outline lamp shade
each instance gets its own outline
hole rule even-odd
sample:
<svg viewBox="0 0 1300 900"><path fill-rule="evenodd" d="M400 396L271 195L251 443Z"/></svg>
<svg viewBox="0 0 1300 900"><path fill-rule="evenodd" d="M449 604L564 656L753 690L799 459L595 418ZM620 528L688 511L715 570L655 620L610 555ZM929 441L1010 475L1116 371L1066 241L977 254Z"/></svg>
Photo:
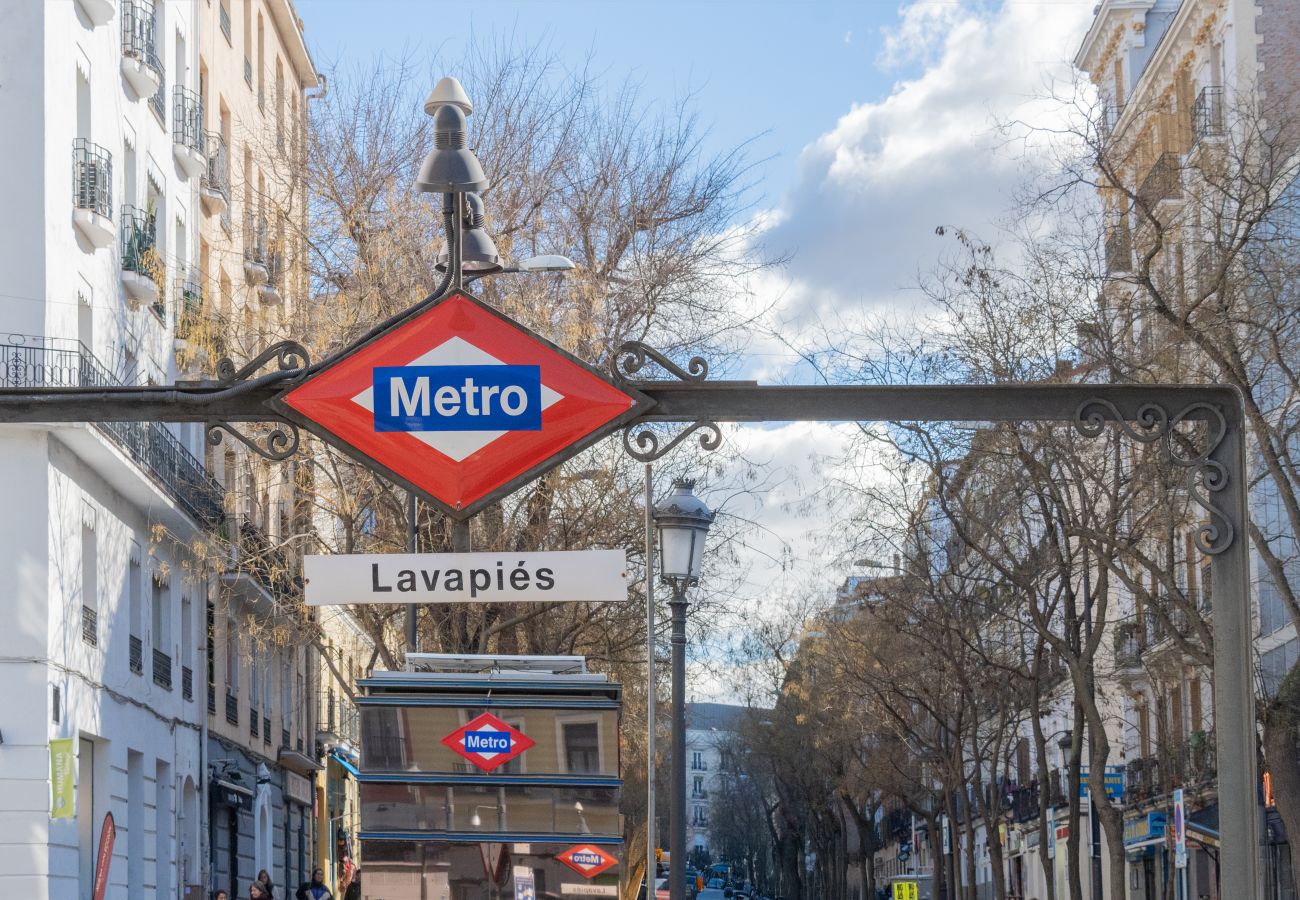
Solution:
<svg viewBox="0 0 1300 900"><path fill-rule="evenodd" d="M545 254L528 258L522 261L518 265L519 270L523 272L537 273L567 271L574 269L575 265L573 261L563 255Z"/></svg>
<svg viewBox="0 0 1300 900"><path fill-rule="evenodd" d="M715 516L704 503L693 494L694 480L679 479L674 481L672 493L655 507L653 515L658 531L661 573L665 580L689 584L697 582L701 572L705 537Z"/></svg>
<svg viewBox="0 0 1300 900"><path fill-rule="evenodd" d="M444 77L437 82L424 105L425 114L432 116L441 105L453 105L460 109L467 116L472 113L472 105L460 82L455 77Z"/></svg>
<svg viewBox="0 0 1300 900"><path fill-rule="evenodd" d="M447 104L437 108L434 114L434 148L425 156L416 180L416 189L421 192L442 193L460 193L485 190L491 184L476 156L466 145L466 120L464 112L457 105Z"/></svg>
<svg viewBox="0 0 1300 900"><path fill-rule="evenodd" d="M462 233L462 271L483 274L489 274L501 271L503 267L499 254L494 242L483 228L471 228ZM448 245L444 244L435 267L438 271L445 271L449 263L450 249Z"/></svg>

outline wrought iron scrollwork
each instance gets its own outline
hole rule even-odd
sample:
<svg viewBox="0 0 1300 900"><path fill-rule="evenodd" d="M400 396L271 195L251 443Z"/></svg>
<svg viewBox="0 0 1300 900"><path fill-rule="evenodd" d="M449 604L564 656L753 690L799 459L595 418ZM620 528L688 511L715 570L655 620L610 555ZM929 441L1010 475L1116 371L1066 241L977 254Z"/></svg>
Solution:
<svg viewBox="0 0 1300 900"><path fill-rule="evenodd" d="M651 361L683 382L703 382L708 376L708 362L702 356L694 356L688 361L685 370L660 351L642 342L634 341L627 341L620 345L615 354L614 372L616 376L630 380L638 380L634 377Z"/></svg>
<svg viewBox="0 0 1300 900"><path fill-rule="evenodd" d="M1159 441L1169 461L1174 465L1187 470L1186 485L1192 500L1207 513L1210 519L1198 528L1194 540L1201 552L1213 556L1224 552L1236 537L1235 525L1227 512L1214 498L1227 487L1229 480L1227 468L1213 456L1227 434L1227 423L1223 412L1208 402L1193 403L1172 415L1158 404L1150 403L1142 405L1131 420L1125 417L1113 403L1096 397L1081 404L1075 415L1075 430L1087 437L1098 437L1109 423L1115 423L1126 436L1140 443L1151 444ZM1191 438L1178 431L1180 425L1193 421L1206 427L1198 446L1194 446Z"/></svg>
<svg viewBox="0 0 1300 900"><path fill-rule="evenodd" d="M623 433L623 443L626 452L635 459L642 462L649 462L659 459L694 433L701 432L698 437L699 446L706 451L713 451L721 447L722 435L719 425L710 421L696 421L666 443L662 443L659 435L649 426L644 424L627 428Z"/></svg>
<svg viewBox="0 0 1300 900"><path fill-rule="evenodd" d="M285 461L296 453L300 445L300 435L297 427L290 423L281 421L270 422L271 428L263 433L251 436L242 432L227 422L210 422L207 438L210 445L217 446L223 442L223 434L227 432L260 456L272 461Z"/></svg>
<svg viewBox="0 0 1300 900"><path fill-rule="evenodd" d="M221 385L230 385L249 379L268 363L275 359L279 372L287 377L307 369L311 363L308 352L301 343L289 339L272 345L253 359L238 369L229 357L222 358L218 363L216 371L216 382Z"/></svg>

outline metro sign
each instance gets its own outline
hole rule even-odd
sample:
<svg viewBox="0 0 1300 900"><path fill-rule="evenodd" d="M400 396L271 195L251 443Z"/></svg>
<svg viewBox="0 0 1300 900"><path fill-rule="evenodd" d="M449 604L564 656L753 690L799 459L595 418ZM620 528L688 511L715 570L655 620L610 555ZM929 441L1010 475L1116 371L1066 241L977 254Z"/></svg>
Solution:
<svg viewBox="0 0 1300 900"><path fill-rule="evenodd" d="M555 858L586 878L592 878L617 864L617 859L595 845L586 844L573 847L556 856Z"/></svg>
<svg viewBox="0 0 1300 900"><path fill-rule="evenodd" d="M639 393L618 387L598 371L467 294L459 291L396 325L272 401L281 413L327 442L429 499L454 518L464 519L546 471L636 416L648 401Z"/></svg>
<svg viewBox="0 0 1300 900"><path fill-rule="evenodd" d="M442 739L442 743L459 755L484 771L490 771L519 756L536 744L533 740L491 713L483 713Z"/></svg>

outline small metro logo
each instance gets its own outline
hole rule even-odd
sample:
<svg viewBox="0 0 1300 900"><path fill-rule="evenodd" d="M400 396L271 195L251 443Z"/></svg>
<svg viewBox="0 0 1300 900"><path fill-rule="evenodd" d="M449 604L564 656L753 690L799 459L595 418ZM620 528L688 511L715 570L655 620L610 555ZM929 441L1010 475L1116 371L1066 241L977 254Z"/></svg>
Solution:
<svg viewBox="0 0 1300 900"><path fill-rule="evenodd" d="M485 771L490 771L519 756L536 744L533 740L497 717L490 713L483 713L442 739L442 743L459 755Z"/></svg>
<svg viewBox="0 0 1300 900"><path fill-rule="evenodd" d="M556 856L557 859L586 878L591 878L605 871L617 863L617 859L598 847L589 844L575 846Z"/></svg>

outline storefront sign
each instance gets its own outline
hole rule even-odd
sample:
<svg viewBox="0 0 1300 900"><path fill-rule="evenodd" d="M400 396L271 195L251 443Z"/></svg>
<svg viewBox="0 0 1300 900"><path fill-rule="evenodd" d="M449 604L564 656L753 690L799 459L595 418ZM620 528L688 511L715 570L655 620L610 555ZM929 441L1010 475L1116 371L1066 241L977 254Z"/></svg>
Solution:
<svg viewBox="0 0 1300 900"><path fill-rule="evenodd" d="M618 897L618 889L616 885L603 885L572 883L561 883L560 887L562 895Z"/></svg>
<svg viewBox="0 0 1300 900"><path fill-rule="evenodd" d="M918 900L919 896L918 881L899 881L892 884L892 900Z"/></svg>
<svg viewBox="0 0 1300 900"><path fill-rule="evenodd" d="M96 860L93 885L93 900L104 900L108 884L109 874L115 841L115 824L111 811L105 815L101 829Z"/></svg>
<svg viewBox="0 0 1300 900"><path fill-rule="evenodd" d="M513 866L514 900L536 900L534 869L526 866Z"/></svg>
<svg viewBox="0 0 1300 900"><path fill-rule="evenodd" d="M625 550L591 550L518 553L373 554L308 555L304 559L306 603L313 606L371 603L401 603L624 602L627 598L627 567Z"/></svg>
<svg viewBox="0 0 1300 900"><path fill-rule="evenodd" d="M1120 766L1107 766L1104 771L1103 778L1106 795L1111 800L1117 802L1123 802L1125 778L1124 768ZM1080 770L1079 787L1079 795L1081 799L1089 797L1089 787L1088 783L1089 773L1088 768L1084 767Z"/></svg>
<svg viewBox="0 0 1300 900"><path fill-rule="evenodd" d="M57 819L75 818L75 763L74 742L72 738L51 739L49 745L51 773L51 818Z"/></svg>
<svg viewBox="0 0 1300 900"><path fill-rule="evenodd" d="M1154 839L1164 838L1166 817L1163 812L1152 812L1144 816L1134 819L1125 819L1123 841L1126 846L1142 843Z"/></svg>

